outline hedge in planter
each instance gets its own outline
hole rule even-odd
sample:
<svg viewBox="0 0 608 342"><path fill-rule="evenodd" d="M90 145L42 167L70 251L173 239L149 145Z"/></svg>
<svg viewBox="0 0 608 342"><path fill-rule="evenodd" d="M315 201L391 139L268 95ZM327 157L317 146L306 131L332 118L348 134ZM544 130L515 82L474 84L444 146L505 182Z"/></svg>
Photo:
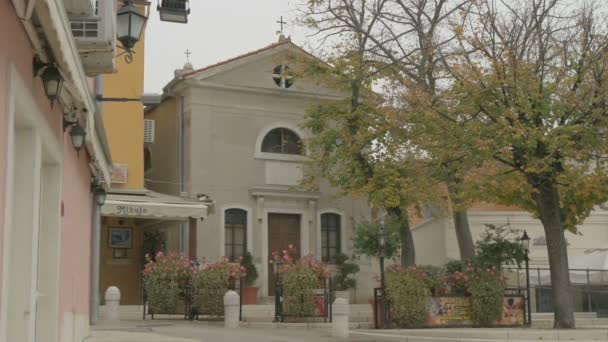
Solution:
<svg viewBox="0 0 608 342"><path fill-rule="evenodd" d="M505 284L502 275L496 272L496 268L488 269L474 269L469 266L465 272L466 288L471 297L471 315L474 322L479 325L487 326L492 324L501 318L503 308L504 288Z"/></svg>
<svg viewBox="0 0 608 342"><path fill-rule="evenodd" d="M163 252L158 252L153 260L150 255L145 255L146 263L143 271L144 285L147 297L147 302L152 311L158 313L172 313L176 311L179 301L184 299L184 292L185 286L189 283L192 273L191 263L184 255L173 253L164 254Z"/></svg>
<svg viewBox="0 0 608 342"><path fill-rule="evenodd" d="M193 308L201 314L212 316L222 316L224 313L223 297L228 290L237 280L246 275L244 268L237 264L229 263L227 258L217 262L204 264L198 269L194 271L192 278L193 292Z"/></svg>
<svg viewBox="0 0 608 342"><path fill-rule="evenodd" d="M428 284L426 273L421 269L414 267L407 269L397 265L394 265L387 268L385 281L387 298L390 303L393 320L400 326L410 327L422 324L426 321L427 313L427 304L431 294Z"/></svg>
<svg viewBox="0 0 608 342"><path fill-rule="evenodd" d="M294 247L290 245L288 250L282 251L282 257L280 252L273 252L273 262L281 261L282 265L280 271L283 288L284 310L287 315L298 317L310 316L314 314L315 301L314 290L322 286L322 283L328 275L327 269L323 263L316 260L311 253L299 259L295 259L296 252Z"/></svg>

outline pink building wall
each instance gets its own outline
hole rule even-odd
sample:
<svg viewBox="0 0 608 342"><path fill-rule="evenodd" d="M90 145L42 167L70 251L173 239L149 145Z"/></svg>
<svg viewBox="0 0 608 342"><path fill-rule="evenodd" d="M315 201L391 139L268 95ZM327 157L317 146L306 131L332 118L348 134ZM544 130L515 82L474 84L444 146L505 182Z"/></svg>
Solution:
<svg viewBox="0 0 608 342"><path fill-rule="evenodd" d="M60 260L60 293L59 297L60 319L66 311L88 316L89 308L90 250L92 203L90 188L91 176L88 167L89 155L83 150L78 158L73 148L68 134L62 131L62 106L56 104L52 110L44 92L41 79L33 77L32 64L34 53L32 46L10 0L0 0L0 294L2 290L2 248L4 240L4 218L7 166L8 140L9 70L14 67L26 83L31 95L35 100L42 115L41 120L45 120L63 147L62 200L65 208L62 222ZM60 332L62 322L60 321L58 327Z"/></svg>
<svg viewBox="0 0 608 342"><path fill-rule="evenodd" d="M68 134L64 136L63 153L64 157L62 198L64 209L64 216L62 220L60 260L60 290L59 305L60 313L72 312L75 314L89 316L90 271L90 254L92 211L92 196L90 190L91 177L88 168L88 157L81 151L80 159L73 148Z"/></svg>

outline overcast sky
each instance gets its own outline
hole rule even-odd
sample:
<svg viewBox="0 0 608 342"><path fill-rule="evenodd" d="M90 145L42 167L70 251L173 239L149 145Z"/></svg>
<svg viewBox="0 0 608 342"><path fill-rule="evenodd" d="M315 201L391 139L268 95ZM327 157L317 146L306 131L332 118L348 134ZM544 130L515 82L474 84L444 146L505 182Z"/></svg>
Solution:
<svg viewBox="0 0 608 342"><path fill-rule="evenodd" d="M271 44L279 40L276 33L279 29L278 19L282 16L287 23L283 29L287 36L291 35L294 42L298 44L304 44L306 39L304 32L293 25L297 0L190 0L191 12L188 24L180 24L161 22L156 8L157 0L154 0L146 32L145 85L145 93L160 93L164 85L173 78L173 70L181 68L186 61L185 50L191 50L190 62L197 68L212 64Z"/></svg>

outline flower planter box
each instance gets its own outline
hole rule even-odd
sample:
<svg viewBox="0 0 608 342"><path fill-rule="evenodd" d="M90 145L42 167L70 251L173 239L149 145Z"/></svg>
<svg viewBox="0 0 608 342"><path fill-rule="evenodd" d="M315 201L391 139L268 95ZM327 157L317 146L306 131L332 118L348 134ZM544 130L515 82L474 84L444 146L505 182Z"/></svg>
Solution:
<svg viewBox="0 0 608 342"><path fill-rule="evenodd" d="M242 304L245 305L255 305L259 302L257 300L258 288L256 287L244 287L241 292L242 300Z"/></svg>
<svg viewBox="0 0 608 342"><path fill-rule="evenodd" d="M419 328L430 327L459 327L476 326L471 317L471 299L467 296L456 296L443 296L430 298L427 306L427 321ZM523 326L525 322L525 301L523 296L504 296L502 317L490 325L494 327L517 326ZM370 300L373 310L376 324L376 328L384 328L381 315L382 305L382 298L378 298L374 307L374 300ZM388 316L391 320L393 316L393 310L389 308Z"/></svg>

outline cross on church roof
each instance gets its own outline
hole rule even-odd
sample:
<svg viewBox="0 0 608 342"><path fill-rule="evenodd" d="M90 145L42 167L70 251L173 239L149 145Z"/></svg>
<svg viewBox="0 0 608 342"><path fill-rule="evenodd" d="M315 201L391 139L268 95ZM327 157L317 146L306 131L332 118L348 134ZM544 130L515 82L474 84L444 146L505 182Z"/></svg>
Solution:
<svg viewBox="0 0 608 342"><path fill-rule="evenodd" d="M187 49L184 54L185 54L187 58L187 62L189 62L189 57L192 53Z"/></svg>
<svg viewBox="0 0 608 342"><path fill-rule="evenodd" d="M279 21L275 22L280 24L280 33L282 36L283 32L283 25L288 23L287 22L283 21L283 17L281 16Z"/></svg>

